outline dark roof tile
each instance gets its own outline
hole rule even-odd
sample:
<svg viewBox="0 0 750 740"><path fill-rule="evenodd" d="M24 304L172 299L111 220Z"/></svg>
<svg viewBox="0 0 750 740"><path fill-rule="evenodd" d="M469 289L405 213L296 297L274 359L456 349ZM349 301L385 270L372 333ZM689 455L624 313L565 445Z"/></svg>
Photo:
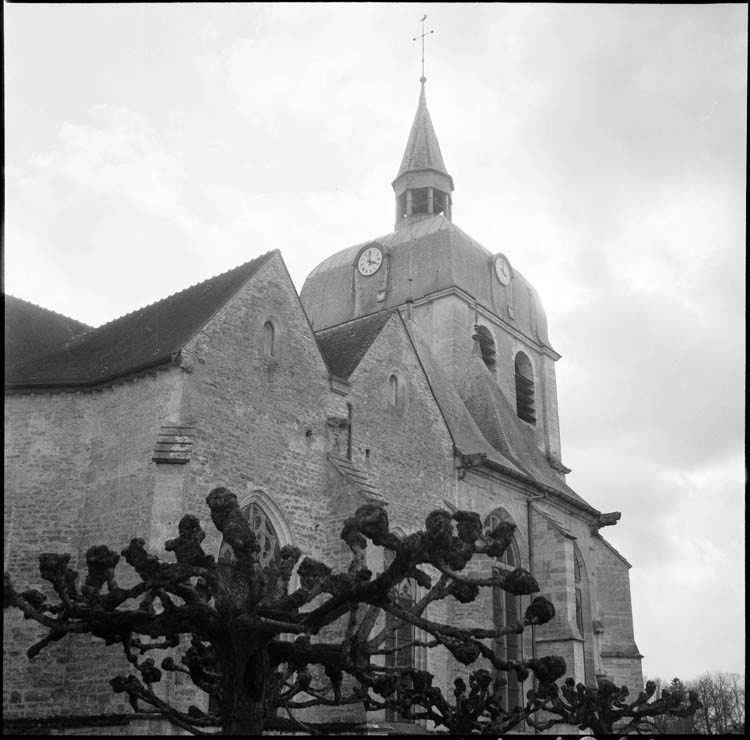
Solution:
<svg viewBox="0 0 750 740"><path fill-rule="evenodd" d="M75 336L91 329L92 327L63 315L10 295L5 295L5 369L25 363L59 349L68 341Z"/></svg>
<svg viewBox="0 0 750 740"><path fill-rule="evenodd" d="M392 311L384 311L360 318L317 332L316 336L321 351L325 358L331 373L339 377L348 378L356 368L362 358L392 315Z"/></svg>
<svg viewBox="0 0 750 740"><path fill-rule="evenodd" d="M554 473L549 462L537 446L533 431L519 419L514 408L491 376L481 357L475 355L472 359L469 372L461 379L459 391L467 407L487 439L502 450L529 478L554 491L591 513L599 512L588 503Z"/></svg>
<svg viewBox="0 0 750 740"><path fill-rule="evenodd" d="M166 361L183 347L268 260L276 251L267 253L238 267L197 284L155 303L132 312L99 327L76 335L61 348L51 353L6 369L6 388L27 388L57 386L87 386L110 380Z"/></svg>

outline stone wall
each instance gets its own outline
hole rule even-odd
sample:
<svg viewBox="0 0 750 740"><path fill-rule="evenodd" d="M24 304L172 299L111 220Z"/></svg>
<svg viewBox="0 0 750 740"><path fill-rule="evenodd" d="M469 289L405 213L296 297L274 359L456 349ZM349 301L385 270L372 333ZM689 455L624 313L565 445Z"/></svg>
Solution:
<svg viewBox="0 0 750 740"><path fill-rule="evenodd" d="M602 674L619 685L624 684L632 689L643 685L641 657L634 639L632 608L629 577L629 564L601 536L594 536L592 540L592 548L595 555L598 574L598 602L602 631L599 636Z"/></svg>
<svg viewBox="0 0 750 740"><path fill-rule="evenodd" d="M182 419L196 422L196 437L191 461L187 467L188 487L185 508L205 521L207 536L204 546L207 552L218 553L219 537L209 519L205 498L212 488L223 485L236 493L241 502L259 490L272 500L283 513L294 544L313 557L321 557L326 545L330 514L326 494L328 438L327 417L347 415L345 400L329 390L328 372L281 258L272 258L183 350L183 366L187 373ZM266 356L263 349L263 326L267 321L274 325L274 353Z"/></svg>
<svg viewBox="0 0 750 740"><path fill-rule="evenodd" d="M424 303L416 303L413 310L415 320L448 378L457 383L466 371L472 355L474 327L477 322L491 333L495 346L496 368L491 372L501 390L514 409L516 405L515 356L519 352L525 352L533 366L536 425L528 425L533 432L536 443L542 454L561 459L556 380L554 362L548 353L543 353L538 345L514 329L512 320L502 324L496 316L473 305L463 296L447 293Z"/></svg>
<svg viewBox="0 0 750 740"><path fill-rule="evenodd" d="M526 502L529 492L520 484L505 479L483 468L468 470L458 486L458 508L478 512L484 524L491 513L500 513L503 520L510 520L517 526L515 538L519 567L530 570ZM467 621L474 627L493 628L492 589L482 588L477 600L469 604L455 604L453 611L456 620ZM469 566L473 576L486 577L492 575L492 561L486 557L476 557ZM527 629L520 637L521 658L527 659L532 657L532 631ZM465 677L475 667L464 667L451 658L446 669L451 673ZM521 618L532 598L527 596L519 597ZM482 666L491 670L488 664ZM524 689L530 688L525 684Z"/></svg>
<svg viewBox="0 0 750 740"><path fill-rule="evenodd" d="M142 536L153 551L163 554L164 540L174 537L180 517L189 511L200 518L206 532L205 551L217 555L221 539L211 523L204 497L220 484L236 492L241 505L255 500L264 508L284 544L297 544L306 554L345 569L350 554L339 538L342 523L366 499L329 462L329 452L346 457L387 500L391 527L406 535L423 528L426 515L448 503L486 516L501 508L516 524L520 565L535 572L543 593L554 602L559 614L549 625L536 629L537 654L562 654L576 680L590 680L592 672L635 687L643 680L633 632L627 563L573 511L548 499L532 517L532 532L527 531L529 498L538 498L537 490L485 468L456 471L453 443L399 314L392 315L349 379L332 391L329 373L282 259L274 255L183 349L179 366L93 392L13 395L6 400L5 567L20 587L41 587L36 560L40 552L71 552L71 566L83 571L85 549L100 542L121 551L132 536ZM8 718L119 714L128 711L107 681L128 666L117 651L85 638L68 637L29 663L24 651L44 632L14 612L5 616L4 713ZM455 377L471 350L472 317L466 304L452 296L414 309L414 315L446 373ZM489 589L477 602L464 606L452 600L434 606L430 616L441 622L489 627L493 619ZM152 461L155 443L166 424L190 429L191 448L185 465ZM469 672L441 648L419 657L419 666L436 674L444 689L450 690L454 678ZM559 450L552 360L545 359L543 396L548 404L547 431L537 428L539 445ZM498 353L498 381L508 397L513 399L512 362L518 339L494 330ZM573 554L577 545L585 566L587 587L584 634L576 629ZM178 677L163 681L163 691L184 708L201 696ZM522 636L522 657L533 654L529 629ZM479 558L471 572L489 575L490 561ZM264 325L273 326L273 351L264 337ZM382 568L382 553L371 553L373 570ZM124 586L129 569L118 568ZM397 378L398 392L394 398L391 377ZM530 600L522 597L521 614Z"/></svg>
<svg viewBox="0 0 750 740"><path fill-rule="evenodd" d="M43 552L71 553L70 567L85 573L85 551L94 544L105 544L119 552L135 534L149 538L155 466L151 458L161 424L173 414L180 372L174 369L91 392L12 395L5 399L5 567L19 588L40 588L51 595L51 588L38 575L38 555ZM72 636L48 648L31 662L24 653L45 631L13 610L5 614L4 637L4 716L13 717L115 713L124 711L122 697L113 695L107 680L128 667L120 653L86 637ZM117 573L123 585L128 585L129 567L120 565Z"/></svg>
<svg viewBox="0 0 750 740"><path fill-rule="evenodd" d="M452 440L409 338L399 316L394 313L350 378L351 389L346 398L352 409L352 462L367 472L371 480L387 499L390 522L409 532L424 528L424 518L435 508L444 508L444 499L453 500L455 487L455 475ZM398 397L392 404L390 385L391 376L397 377Z"/></svg>

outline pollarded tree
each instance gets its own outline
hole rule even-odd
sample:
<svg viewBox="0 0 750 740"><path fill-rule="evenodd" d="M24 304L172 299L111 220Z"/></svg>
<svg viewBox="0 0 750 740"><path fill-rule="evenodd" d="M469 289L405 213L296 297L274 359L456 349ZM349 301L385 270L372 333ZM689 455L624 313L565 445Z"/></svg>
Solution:
<svg viewBox="0 0 750 740"><path fill-rule="evenodd" d="M647 681L644 687L632 701L628 701L630 692L627 686L619 687L607 680L600 680L597 687L587 687L568 677L560 688L555 682L541 683L536 691L530 691L528 697L528 723L537 730L545 730L561 723L575 725L594 734L636 734L660 732L660 728L654 720L658 717L684 718L692 715L702 706L695 691L686 689L679 679L674 679L670 688L661 690L659 698L655 697L657 686L654 681ZM536 719L534 709L547 713L544 719Z"/></svg>
<svg viewBox="0 0 750 740"><path fill-rule="evenodd" d="M531 574L520 568L488 578L472 578L461 573L476 554L499 558L512 541L515 526L503 521L493 531L483 532L477 513L434 511L426 518L424 530L402 538L390 531L386 511L377 505L363 505L345 523L340 535L354 554L347 573L334 573L324 563L302 556L297 547L282 547L279 560L261 567L257 539L230 491L217 487L206 497L213 522L235 554L232 562L219 564L201 549L204 533L196 517L187 514L179 523L179 536L164 545L177 561L170 564L147 552L142 539L133 539L122 554L141 580L134 586L121 589L114 577L120 556L102 545L90 548L86 555L87 576L79 588L78 574L69 567L70 555L44 554L39 557L41 577L51 584L60 602L51 604L39 590L17 591L5 574L4 607L14 606L49 630L28 652L29 658L70 633L90 634L110 644L119 643L139 675L117 676L111 682L115 692L125 692L136 712L141 701L178 726L195 734L261 734L264 729L315 731L352 730L352 724L301 723L291 712L315 706L361 705L365 710L394 709L406 718L429 720L453 734L479 732L499 735L527 720L533 727L548 728L563 722L598 733L652 730L649 718L662 714L685 716L700 707L696 696L665 692L653 702L654 685L651 681L632 703L626 702L628 690L603 681L597 689L574 685L572 678L557 686L567 670L563 659L553 656L517 661L504 661L486 642L548 621L555 615L552 603L541 597L533 598L522 621L498 629L452 626L429 618L430 604L451 597L466 604L474 601L483 587L499 587L515 596L540 590ZM404 622L423 631L429 638L411 643L429 648L443 646L464 666L483 659L497 675L482 668L455 680L452 696L446 696L428 672L383 664L388 632ZM157 692L164 671L183 673L212 699L208 713L193 706L184 711L167 703ZM538 689L528 691L525 706L504 707L502 674L511 672L522 682L534 673ZM391 562L376 576L366 567L367 540L394 553ZM398 600L398 586L406 579L414 579L425 591L420 600L406 606ZM170 654L158 667L150 652L183 649L179 664ZM290 580L296 565L300 587L289 593ZM325 631L340 621L341 630ZM287 710L288 717L276 716L279 709Z"/></svg>
<svg viewBox="0 0 750 740"><path fill-rule="evenodd" d="M87 575L81 586L66 554L44 554L39 557L41 577L50 583L59 601L50 604L43 593L34 589L18 592L6 573L3 604L16 607L48 629L46 636L28 650L29 658L72 632L90 634L110 644L120 644L137 673L112 679L113 690L127 694L134 709L144 702L179 727L200 734L261 734L264 729L323 731L337 729L333 725L301 723L291 711L318 705L360 705L366 709L394 708L407 717L426 718L454 733L483 730L501 734L538 709L530 700L525 707L503 707L499 681L483 668L470 674L470 690L457 678L452 697L446 697L427 672L381 664L389 625L382 627L382 612L422 630L429 638L413 644L445 648L462 664L469 665L482 658L498 672L515 672L521 682L533 671L541 687L551 685L566 672L564 660L554 657L522 661L504 661L485 642L554 617L553 604L541 597L533 598L522 621L497 630L445 625L429 617L429 604L451 597L468 604L486 587L499 587L514 595L531 594L540 589L531 574L520 568L488 578L473 578L461 573L475 554L500 557L512 540L514 525L504 522L490 532L483 532L477 513L434 511L427 517L424 530L401 538L390 531L386 511L377 505L363 505L344 523L341 536L354 554L347 572L335 573L324 563L305 557L294 547L282 547L279 560L262 567L256 535L238 507L236 496L225 488L216 488L206 497L212 520L236 556L230 563L217 564L200 546L205 535L196 516L186 515L179 524L179 536L164 545L177 561L168 564L146 550L142 539L134 538L121 554L141 579L134 587L120 588L114 577L121 556L104 546L91 547L86 554ZM164 671L184 673L214 700L209 704L217 710L205 712L192 705L185 711L167 703L157 692ZM393 553L391 563L375 576L367 567L365 556L368 541ZM398 585L412 578L425 590L418 602L405 606L397 600ZM170 655L157 666L150 652L183 650L179 663ZM290 593L289 583L296 565L300 587ZM340 619L339 638L323 638ZM288 717L276 716L279 709L287 709Z"/></svg>

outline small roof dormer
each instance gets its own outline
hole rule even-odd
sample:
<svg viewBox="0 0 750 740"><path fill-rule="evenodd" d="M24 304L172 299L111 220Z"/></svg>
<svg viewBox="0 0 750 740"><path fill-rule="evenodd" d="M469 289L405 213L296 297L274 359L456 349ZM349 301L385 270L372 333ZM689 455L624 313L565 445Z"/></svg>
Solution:
<svg viewBox="0 0 750 740"><path fill-rule="evenodd" d="M451 221L453 180L446 170L438 142L426 104L425 87L426 77L420 77L421 88L418 107L410 132L406 147L397 176L392 183L396 199L396 230L441 213Z"/></svg>

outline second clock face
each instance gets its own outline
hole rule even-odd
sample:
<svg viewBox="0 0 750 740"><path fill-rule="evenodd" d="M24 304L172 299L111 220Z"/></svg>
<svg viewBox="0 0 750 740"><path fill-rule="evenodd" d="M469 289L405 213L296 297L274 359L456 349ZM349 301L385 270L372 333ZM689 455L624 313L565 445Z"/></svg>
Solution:
<svg viewBox="0 0 750 740"><path fill-rule="evenodd" d="M503 255L497 255L494 262L496 276L502 285L508 285L513 277L512 270L508 261Z"/></svg>
<svg viewBox="0 0 750 740"><path fill-rule="evenodd" d="M367 276L374 274L381 267L383 259L383 254L379 248L375 247L369 247L363 251L359 258L357 266L359 271L362 275Z"/></svg>

